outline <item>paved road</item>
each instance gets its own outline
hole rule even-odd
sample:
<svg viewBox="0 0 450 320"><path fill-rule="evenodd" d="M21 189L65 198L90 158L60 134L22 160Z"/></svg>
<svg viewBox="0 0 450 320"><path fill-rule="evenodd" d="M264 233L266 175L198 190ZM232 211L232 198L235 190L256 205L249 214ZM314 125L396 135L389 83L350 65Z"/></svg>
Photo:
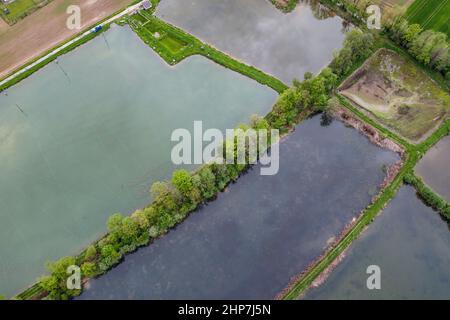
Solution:
<svg viewBox="0 0 450 320"><path fill-rule="evenodd" d="M92 30L88 30L75 38L67 42L61 46L55 49L51 52L27 66L19 70L15 73L1 81L0 86L5 84L18 76L31 69L40 63L53 56L57 54L72 44L76 42L90 34ZM106 25L110 23L115 20L127 15L135 10L142 4L143 0L137 4L129 7L125 9L116 15L98 25Z"/></svg>

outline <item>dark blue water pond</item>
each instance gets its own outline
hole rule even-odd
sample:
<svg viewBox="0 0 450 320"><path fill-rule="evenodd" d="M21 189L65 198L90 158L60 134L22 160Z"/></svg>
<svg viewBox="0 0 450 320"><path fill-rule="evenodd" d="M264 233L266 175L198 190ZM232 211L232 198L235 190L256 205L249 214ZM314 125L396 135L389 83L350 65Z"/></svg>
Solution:
<svg viewBox="0 0 450 320"><path fill-rule="evenodd" d="M331 239L361 210L366 207L384 177L383 166L398 161L398 155L375 146L357 132L336 121L327 127L320 127L320 117L315 117L298 126L297 130L282 142L280 148L280 172L274 176L261 176L258 166L242 177L216 200L192 215L176 229L147 247L127 257L124 262L101 278L91 281L90 289L86 289L81 299L237 299L272 298L288 284L290 278L300 272L315 258L320 255Z"/></svg>
<svg viewBox="0 0 450 320"><path fill-rule="evenodd" d="M307 293L305 298L312 299L450 299L450 232L448 223L442 220L438 213L427 207L417 198L413 187L403 187L396 197L357 242L352 245L347 256L323 285ZM369 275L365 273L369 265L378 265L381 272L381 290L368 290L366 282Z"/></svg>

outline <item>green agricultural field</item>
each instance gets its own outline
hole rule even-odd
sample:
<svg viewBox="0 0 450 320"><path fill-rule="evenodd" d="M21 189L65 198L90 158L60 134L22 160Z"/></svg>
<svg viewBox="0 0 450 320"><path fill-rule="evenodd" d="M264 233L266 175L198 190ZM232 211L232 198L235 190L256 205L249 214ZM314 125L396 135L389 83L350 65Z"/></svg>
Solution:
<svg viewBox="0 0 450 320"><path fill-rule="evenodd" d="M53 0L14 0L13 2L6 4L0 4L0 15L7 23L11 25L17 22L22 19L36 10L52 1Z"/></svg>
<svg viewBox="0 0 450 320"><path fill-rule="evenodd" d="M160 51L159 54L164 56L167 62L172 62L175 56L180 53L181 50L187 46L187 43L179 36L175 33L167 30L161 21L150 15L146 15L145 11L132 16L130 19L130 24L135 30L139 30L140 34L147 39L148 43L152 43L154 46L158 46Z"/></svg>
<svg viewBox="0 0 450 320"><path fill-rule="evenodd" d="M416 23L421 24L424 29L431 29L445 33L450 37L450 0L416 0L409 8L406 14L406 18L412 23Z"/></svg>
<svg viewBox="0 0 450 320"><path fill-rule="evenodd" d="M353 102L374 116L381 123L413 142L418 142L431 133L433 129L439 126L449 113L450 109L450 97L447 92L443 90L424 73L415 66L412 62L392 51L381 49L376 53L363 66L344 82L340 89L341 93Z"/></svg>

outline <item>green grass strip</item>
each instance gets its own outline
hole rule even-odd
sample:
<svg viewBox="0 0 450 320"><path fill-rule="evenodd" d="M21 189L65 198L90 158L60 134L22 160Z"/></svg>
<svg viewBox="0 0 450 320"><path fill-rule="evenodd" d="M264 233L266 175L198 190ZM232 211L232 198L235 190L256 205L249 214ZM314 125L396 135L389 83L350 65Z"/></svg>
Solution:
<svg viewBox="0 0 450 320"><path fill-rule="evenodd" d="M289 87L278 79L252 66L250 66L233 58L210 45L205 43L188 33L154 16L139 13L134 15L128 19L128 23L141 39L165 60L170 65L175 65L187 58L193 55L201 55L229 69L251 78L264 85L266 85L280 93L284 92Z"/></svg>
<svg viewBox="0 0 450 320"><path fill-rule="evenodd" d="M398 143L402 145L405 149L407 157L405 163L391 184L386 187L379 196L377 200L366 208L363 214L356 223L340 241L320 260L295 284L282 299L289 300L297 299L300 295L306 291L317 277L328 268L333 261L348 248L353 241L357 239L366 226L373 222L378 213L393 199L405 180L409 178L417 163L426 152L441 139L450 133L450 119L447 119L441 127L436 131L424 142L417 146L413 146L392 132L377 123L355 107L342 96L337 97L344 106L363 120L373 126L383 134ZM435 208L445 208L439 212L447 218L449 207L442 206L442 198L435 194L436 199L432 196ZM421 188L416 188L419 194L425 195L434 194L434 192L427 185L416 183Z"/></svg>
<svg viewBox="0 0 450 320"><path fill-rule="evenodd" d="M404 178L404 182L414 187L417 193L424 203L440 213L444 219L450 221L450 203L445 200L430 187L424 183L423 179L415 174L412 170Z"/></svg>
<svg viewBox="0 0 450 320"><path fill-rule="evenodd" d="M55 60L60 56L69 52L91 40L100 34L104 32L109 29L109 25L107 26L103 26L103 29L96 33L92 33L73 43L65 48L54 55L49 57L38 64L34 66L25 72L23 72L0 87L0 92L18 83L31 75L48 64Z"/></svg>
<svg viewBox="0 0 450 320"><path fill-rule="evenodd" d="M359 234L363 231L365 227L371 223L378 214L396 194L403 182L403 177L415 163L414 158L409 158L406 163L402 168L397 176L391 184L385 188L383 192L373 204L366 208L364 213L349 232L344 236L338 244L331 249L325 257L321 260L307 273L291 289L283 298L285 300L295 300L303 293L322 272L326 270L331 263L350 246L353 241L358 238Z"/></svg>
<svg viewBox="0 0 450 320"><path fill-rule="evenodd" d="M289 13L293 11L296 7L299 1L300 0L285 0L285 4L283 4L280 2L276 0L271 0L271 3L278 9L284 13Z"/></svg>
<svg viewBox="0 0 450 320"><path fill-rule="evenodd" d="M418 162L428 150L444 137L450 134L450 118L447 118L441 126L427 139L423 142L417 145L413 145L398 135L389 130L367 115L359 108L355 106L346 98L337 94L340 103L364 122L369 124L377 129L381 135L390 139L402 146L405 150L406 154L406 160L393 182L384 189L375 202L367 207L357 222L338 243L327 252L324 257L320 260L307 272L299 280L286 294L282 299L289 300L296 299L309 288L313 281L333 263L350 245L373 220L378 214L394 197L399 189L407 178L414 172L414 168ZM435 72L425 67L413 59L407 52L390 41L380 37L377 41L376 48L384 47L392 50L406 57L443 87L448 90L449 84ZM424 184L416 184L422 188L416 188L419 194L427 195L436 193ZM433 205L437 208L442 207L442 202L439 200L440 196L436 195L436 198L432 197L438 205ZM364 62L357 62L350 73L350 74L358 68ZM447 215L440 210L439 213L448 219Z"/></svg>
<svg viewBox="0 0 450 320"><path fill-rule="evenodd" d="M109 24L107 25L103 25L103 29L96 33L87 35L87 36L74 43L35 66L34 67L19 75L18 75L6 83L0 86L0 92L5 90L21 81L37 71L49 63L55 60L56 58L73 50L79 46L91 40L109 28ZM124 7L101 20L89 26L79 33L67 39L67 40L45 52L34 59L26 63L0 79L2 81L8 78L23 69L27 67L59 48L63 46L70 41L78 37L87 31L91 29L96 26L101 24L125 10ZM129 6L135 5L141 0L136 0L129 4ZM152 0L152 3L159 3L159 0Z"/></svg>

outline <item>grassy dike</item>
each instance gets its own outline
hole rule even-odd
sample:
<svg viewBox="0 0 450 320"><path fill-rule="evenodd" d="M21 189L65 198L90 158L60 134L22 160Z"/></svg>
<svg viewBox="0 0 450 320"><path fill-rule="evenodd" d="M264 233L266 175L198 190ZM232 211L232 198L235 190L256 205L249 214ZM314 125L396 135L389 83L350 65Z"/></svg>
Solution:
<svg viewBox="0 0 450 320"><path fill-rule="evenodd" d="M414 187L418 195L423 201L427 205L433 208L434 210L439 212L444 219L450 221L450 204L439 195L435 192L429 186L425 184L421 177L415 175L413 171L404 176L404 182Z"/></svg>
<svg viewBox="0 0 450 320"><path fill-rule="evenodd" d="M90 34L69 46L63 50L53 55L32 68L21 74L12 79L6 83L0 86L0 93L5 90L23 80L42 68L56 59L60 56L69 52L73 50L96 37L96 36L109 29L110 24L104 25L102 30L94 34ZM29 66L52 52L57 49L63 46L70 41L78 37L89 30L113 17L126 9L127 8L122 9L117 11L101 20L82 30L82 31L51 49L45 52L36 58L26 63L9 74L1 78L0 81L8 78L23 69ZM127 7L137 4L141 0L135 0ZM157 4L161 0L152 0L152 2Z"/></svg>
<svg viewBox="0 0 450 320"><path fill-rule="evenodd" d="M127 22L140 38L165 60L170 65L175 65L187 58L193 55L201 55L229 69L255 80L260 83L268 86L279 93L285 91L288 87L278 79L242 62L238 61L208 44L203 42L186 32L143 11L128 18Z"/></svg>
<svg viewBox="0 0 450 320"><path fill-rule="evenodd" d="M322 256L304 273L282 293L281 299L288 300L298 299L322 273L326 271L375 218L394 197L401 186L406 183L409 177L414 175L414 168L418 162L428 150L444 137L450 134L450 117L429 137L420 144L415 146L383 126L365 114L362 110L355 106L346 98L336 93L336 96L340 103L364 122L369 124L378 130L380 134L394 141L404 148L405 154L404 164L391 184L385 187L374 203L368 206L353 226L345 235ZM448 92L450 89L450 83L443 78L441 74L428 68L416 60L403 48L397 45L385 36L383 32L379 34L374 34L375 38L374 52L381 48L386 48L398 53L423 71ZM334 10L342 17L367 31L364 20L357 7L347 6L345 2L343 7L338 6L338 0L320 0L321 3ZM356 62L346 74L339 78L338 88L345 79L364 64L367 59ZM411 183L420 195L420 185ZM427 193L431 192L437 197L441 198L433 192L431 188L427 188Z"/></svg>
<svg viewBox="0 0 450 320"><path fill-rule="evenodd" d="M404 164L395 178L392 183L385 187L381 193L373 203L367 207L352 228L341 238L339 242L329 249L327 253L300 278L298 282L293 285L281 299L290 300L294 300L299 298L310 286L350 245L365 229L395 196L397 192L404 182L413 185L418 193L425 203L438 210L441 215L448 219L448 212L450 209L450 205L444 201L441 197L436 194L417 177L413 173L416 165L426 152L440 140L444 137L450 134L450 118L447 119L430 137L416 147L375 121L366 115L343 96L337 95L340 103L364 122L369 124L376 128L381 134L396 142L404 148L406 157Z"/></svg>
<svg viewBox="0 0 450 320"><path fill-rule="evenodd" d="M310 286L313 281L346 249L373 220L377 215L395 195L398 190L403 183L406 176L412 172L415 165L425 152L442 138L450 132L450 118L424 142L417 146L412 145L380 125L353 106L343 97L337 95L340 103L365 122L373 126L381 133L404 147L406 155L403 166L391 184L385 187L374 203L367 207L364 212L350 230L314 265L299 280L284 297L284 299L295 299ZM181 30L165 23L155 18L149 30L136 30L143 27L137 24L132 26L138 34L146 43L153 46L160 56L170 64L175 64L193 54L201 54L212 60L238 72L234 68L248 67L242 73L281 92L287 88L284 84L283 89L278 80L270 76L262 77L263 73L251 67L245 65L235 60L213 48L208 46ZM45 293L38 283L15 297L19 299L34 299L45 298ZM153 30L161 30L163 37L168 35L176 41L160 42L154 36ZM299 115L299 122L311 113L306 110ZM365 59L355 64L353 71L363 64ZM81 260L85 254L84 250L76 259ZM383 46L384 41L377 41L377 46ZM237 65L230 64L235 61Z"/></svg>
<svg viewBox="0 0 450 320"><path fill-rule="evenodd" d="M445 206L445 202L441 197L437 195L418 178L413 175L414 168L423 155L436 143L450 132L450 118L430 137L424 142L418 146L414 146L406 142L402 139L365 115L344 98L340 96L339 99L344 106L359 117L363 121L373 126L381 133L403 146L406 152L406 158L403 166L391 184L386 187L378 197L375 202L368 206L354 225L341 239L338 243L334 246L313 266L307 271L295 285L294 284L282 299L291 300L297 299L300 296L308 289L315 279L319 277L350 245L366 228L394 197L404 181L414 186L421 197L427 204L438 210L445 218L450 219L449 213L450 205Z"/></svg>
<svg viewBox="0 0 450 320"><path fill-rule="evenodd" d="M414 184L408 181L408 177L414 176L414 169L418 162L428 150L444 137L450 134L450 116L443 123L433 134L420 144L415 146L383 126L367 115L359 108L353 105L348 99L336 93L337 98L342 105L361 120L377 129L379 133L395 142L404 148L405 154L404 164L393 181L383 189L374 202L366 208L356 222L342 237L336 244L329 248L327 252L323 255L305 272L278 297L284 300L294 300L300 297L322 273L326 271L365 229L395 196L402 185L407 182L415 187L417 192L426 203L424 193L434 195L433 199L441 198L428 187L419 183ZM450 84L437 72L428 68L416 60L404 49L395 44L382 33L375 35L374 53L382 47L394 51L413 63L417 67L423 71L443 88L449 92ZM337 6L337 0L322 0L321 3L335 10L343 17L367 31L362 20L355 10L348 10ZM338 88L345 80L349 76L364 64L367 59L362 59L354 63L349 72L339 78ZM417 177L413 181L417 183ZM428 205L433 206L430 201ZM441 204L440 200L435 201Z"/></svg>
<svg viewBox="0 0 450 320"><path fill-rule="evenodd" d="M98 32L92 33L73 43L56 54L49 57L38 64L27 70L27 71L20 74L1 86L0 87L0 92L1 92L18 83L53 61L55 61L58 57L67 53L84 44L93 39L97 36L109 29L110 25L106 25ZM55 49L52 50L44 54L39 58L28 64L29 65L38 60L49 53ZM70 41L69 39L66 43Z"/></svg>
<svg viewBox="0 0 450 320"><path fill-rule="evenodd" d="M75 257L62 258L63 264L59 264L58 270L64 270L64 263L69 261L70 265L74 264L84 266L87 262L94 270L84 277L83 281L102 275L117 264L121 262L123 257L141 247L149 245L154 240L162 236L192 213L200 206L214 199L217 194L225 189L228 184L238 179L240 175L245 174L248 166L224 164L219 167L215 165L206 165L191 173L183 173L185 181L190 174L192 179L201 177L202 172L211 170L213 177L204 175L212 183L207 186L208 195L191 201L192 194L187 194L177 186L172 177L172 183L169 188L181 193L183 203L173 205L171 193L165 194L161 197L157 196L153 202L145 208L136 212L130 216L125 218L131 225L139 219L145 227L138 229L137 241L130 243L121 241L122 236L116 236L123 231L110 228L111 218L108 222L109 233L100 239ZM324 96L329 97L330 91L335 78L330 72L323 71L320 75L297 84L282 95L265 119L261 118L254 124L258 128L280 128L285 134L289 134L291 128L317 111L315 100L326 104L327 100ZM58 271L17 296L16 299L46 299L48 294L52 297L70 298L81 293L81 291L68 293L65 283L66 272ZM295 92L301 92L308 98L302 105L286 98L286 94L291 96ZM112 260L108 250L108 256L103 256L106 248L111 249L112 245L117 248L118 252L114 252ZM51 286L50 292L46 291L44 281ZM148 228L150 224L150 229L156 228L156 233L150 233ZM173 213L173 216L167 215L167 210ZM279 118L285 119L279 122ZM93 254L87 253L93 250ZM113 215L114 218L121 218Z"/></svg>
<svg viewBox="0 0 450 320"><path fill-rule="evenodd" d="M133 28L133 23L132 18L122 18L134 29L144 42L155 47L153 49L169 64L173 65L192 55L199 54L227 68L240 73L274 89L280 93L284 92L288 87L279 80L253 67L247 65L236 60L214 48L202 42L191 35L152 16L147 12L146 19L150 19L154 26L158 27L160 32L164 33L176 41L183 44L178 50L171 50L162 44L146 31ZM5 85L8 87L22 80L52 61L60 55L70 51L95 37L102 32L106 31L110 26L104 26L102 31L88 36L73 44L57 55L51 57L27 72L17 77ZM38 282L12 298L21 300L36 299L45 299L46 293ZM78 261L82 261L87 251L84 250L74 258ZM307 117L310 113L305 113L301 115ZM154 5L159 2L158 0L153 0ZM151 12L155 10L156 5L154 6ZM105 238L103 237L99 241Z"/></svg>
<svg viewBox="0 0 450 320"><path fill-rule="evenodd" d="M113 263L107 270L99 272L92 276L88 277L83 277L83 284L90 278L100 277L106 273L116 265L122 262L123 257L127 254L131 253L138 249L152 244L152 242L164 236L191 214L194 214L197 209L203 205L211 201L214 201L218 194L226 189L229 185L233 183L243 175L245 175L250 167L250 165L245 165L238 169L238 174L234 177L227 177L225 182L222 186L218 187L212 196L204 199L200 202L189 208L186 213L182 214L182 218L178 221L174 221L166 230L162 230L156 235L151 237L150 242L144 242L140 244L133 250L125 252L121 255L120 259ZM27 289L13 298L13 300L48 300L47 293L41 286L39 281ZM296 123L301 123L317 112L314 110L305 109L301 111L296 118ZM81 265L86 260L86 256L89 249L88 247L74 257L74 259L77 265ZM208 170L212 166L208 164L205 164L191 173L192 176L196 176L203 170ZM107 241L110 234L108 233L90 246L98 246L102 241ZM292 132L291 130L287 130L279 137L282 138ZM143 210L145 210L153 206L158 201L155 201ZM265 118L260 118L260 121L266 122Z"/></svg>

